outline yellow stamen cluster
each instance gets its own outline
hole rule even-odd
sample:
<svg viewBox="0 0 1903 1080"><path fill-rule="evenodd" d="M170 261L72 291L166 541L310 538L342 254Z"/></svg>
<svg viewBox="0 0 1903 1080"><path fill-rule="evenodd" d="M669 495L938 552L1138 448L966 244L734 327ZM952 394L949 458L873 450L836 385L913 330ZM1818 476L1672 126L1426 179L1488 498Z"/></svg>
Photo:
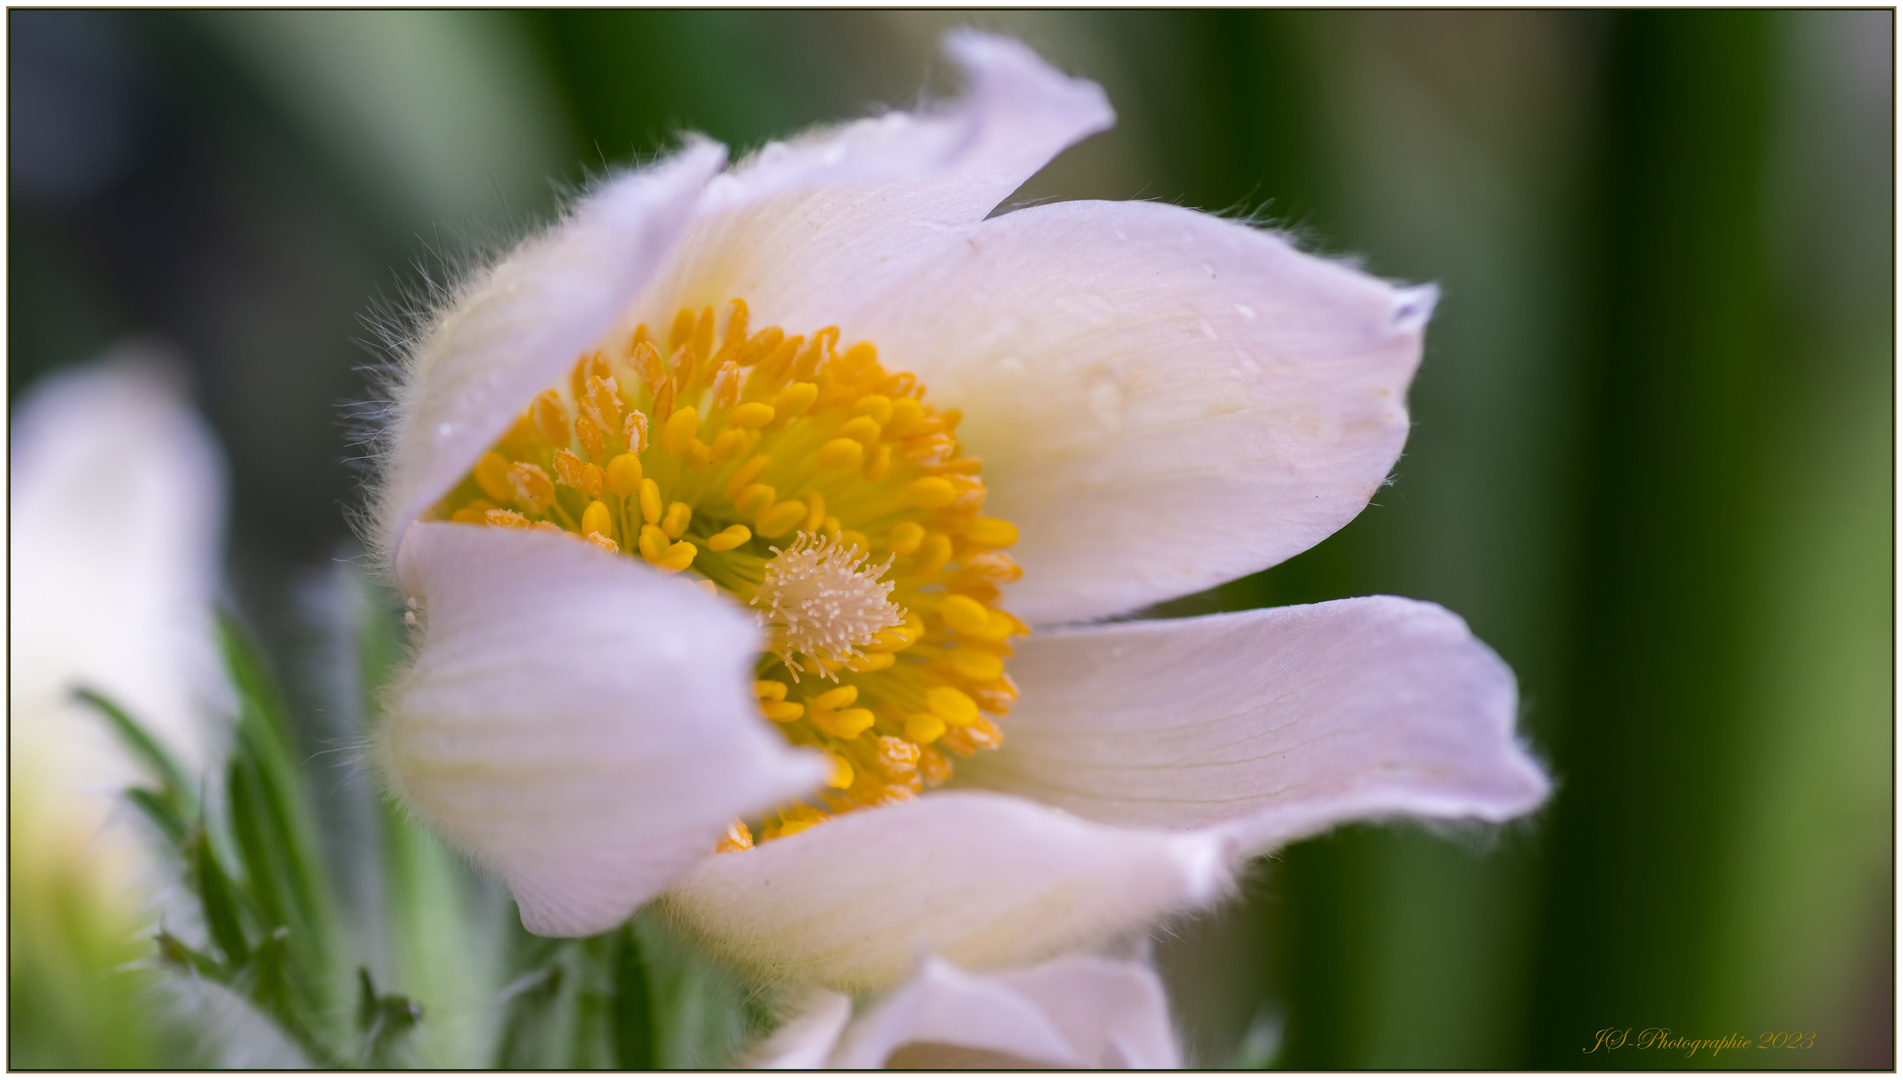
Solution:
<svg viewBox="0 0 1903 1080"><path fill-rule="evenodd" d="M567 383L535 397L513 427L432 512L433 517L483 526L556 531L671 573L690 572L754 610L772 633L772 649L758 659L754 690L761 712L795 744L824 750L834 765L824 806L784 805L760 822L762 840L792 834L839 813L909 798L951 776L946 751L962 757L1001 744L994 717L1006 715L1017 691L1003 670L1011 638L1029 629L997 605L1001 587L1020 573L1004 551L1018 536L1011 523L981 515L985 494L978 459L962 456L955 434L961 414L928 406L915 376L885 371L870 343L839 350L837 327L790 338L777 326L749 333L747 305L734 299L720 323L713 308L681 311L662 340L639 326L623 350L602 350L580 359ZM720 850L751 847L753 830L736 821Z"/></svg>

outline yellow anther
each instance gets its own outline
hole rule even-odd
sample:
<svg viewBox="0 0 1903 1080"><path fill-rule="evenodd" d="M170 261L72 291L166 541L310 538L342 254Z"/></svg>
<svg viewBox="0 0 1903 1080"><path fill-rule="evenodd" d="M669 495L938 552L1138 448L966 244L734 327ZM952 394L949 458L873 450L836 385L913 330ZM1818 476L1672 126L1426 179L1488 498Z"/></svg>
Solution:
<svg viewBox="0 0 1903 1080"><path fill-rule="evenodd" d="M692 351L697 361L706 359L711 353L715 322L712 307L707 307L703 311L694 329L692 340Z"/></svg>
<svg viewBox="0 0 1903 1080"><path fill-rule="evenodd" d="M510 467L509 478L515 490L517 502L532 513L540 514L546 510L555 497L554 483L541 467L531 463L516 463Z"/></svg>
<svg viewBox="0 0 1903 1080"><path fill-rule="evenodd" d="M881 443L874 450L865 467L863 475L867 481L876 483L883 480L890 473L892 458L892 447L886 443Z"/></svg>
<svg viewBox="0 0 1903 1080"><path fill-rule="evenodd" d="M578 405L599 427L604 434L620 435L622 428L622 414L621 405L613 379L594 376L589 379L585 395L578 401Z"/></svg>
<svg viewBox="0 0 1903 1080"><path fill-rule="evenodd" d="M829 782L829 786L836 789L846 789L851 787L854 777L854 771L851 765L843 758L836 755L830 755L833 770Z"/></svg>
<svg viewBox="0 0 1903 1080"><path fill-rule="evenodd" d="M748 431L737 428L730 428L718 434L710 447L711 459L721 461L729 460L744 450L748 442Z"/></svg>
<svg viewBox="0 0 1903 1080"><path fill-rule="evenodd" d="M951 777L951 765L947 758L933 746L921 744L920 775L927 785L935 786L943 783Z"/></svg>
<svg viewBox="0 0 1903 1080"><path fill-rule="evenodd" d="M785 683L773 680L758 680L753 683L754 692L757 698L765 700L784 701L789 688Z"/></svg>
<svg viewBox="0 0 1903 1080"><path fill-rule="evenodd" d="M907 490L908 501L913 505L928 509L935 509L947 506L954 501L959 493L950 480L937 476L928 476L912 481Z"/></svg>
<svg viewBox="0 0 1903 1080"><path fill-rule="evenodd" d="M827 733L843 739L856 738L875 723L877 717L869 710L858 707L831 712L816 712L809 718L814 725Z"/></svg>
<svg viewBox="0 0 1903 1080"><path fill-rule="evenodd" d="M735 407L729 415L729 421L735 428L750 429L759 429L769 424L775 419L775 407L763 402L748 402Z"/></svg>
<svg viewBox="0 0 1903 1080"><path fill-rule="evenodd" d="M664 512L658 484L650 477L640 481L639 496L639 505L643 520L650 525L659 525Z"/></svg>
<svg viewBox="0 0 1903 1080"><path fill-rule="evenodd" d="M509 430L497 441L495 448L505 456L514 459L532 459L552 447L551 443L534 425L530 412L525 411L515 421Z"/></svg>
<svg viewBox="0 0 1903 1080"><path fill-rule="evenodd" d="M880 736L876 741L876 756L881 769L890 776L903 778L917 771L921 749L914 742L890 736Z"/></svg>
<svg viewBox="0 0 1903 1080"><path fill-rule="evenodd" d="M759 483L752 483L745 486L734 498L735 509L742 515L755 515L777 502L777 493L771 485Z"/></svg>
<svg viewBox="0 0 1903 1080"><path fill-rule="evenodd" d="M776 504L759 514L755 519L754 530L759 536L769 539L777 538L791 531L805 519L807 508L804 502L788 500Z"/></svg>
<svg viewBox="0 0 1903 1080"><path fill-rule="evenodd" d="M606 469L604 486L609 493L624 497L634 495L643 489L643 472L640 459L634 452L619 454L610 460Z"/></svg>
<svg viewBox="0 0 1903 1080"><path fill-rule="evenodd" d="M767 839L776 839L796 834L830 819L830 815L801 804L795 804L793 807L782 812L780 824L769 828L763 836Z"/></svg>
<svg viewBox="0 0 1903 1080"><path fill-rule="evenodd" d="M993 610L990 614L989 622L985 632L976 636L991 642L1002 642L1014 634L1025 634L1029 632L1027 627L1014 617L1006 613Z"/></svg>
<svg viewBox="0 0 1903 1080"><path fill-rule="evenodd" d="M619 554L619 547L615 540L600 532L596 531L587 533L585 538L588 543L609 554Z"/></svg>
<svg viewBox="0 0 1903 1080"><path fill-rule="evenodd" d="M988 681L999 677L1003 670L1003 661L1001 657L974 649L956 649L948 655L947 660L952 669L962 676L979 681Z"/></svg>
<svg viewBox="0 0 1903 1080"><path fill-rule="evenodd" d="M803 716L806 710L804 704L774 700L762 700L759 707L762 714L769 719L779 723L788 723Z"/></svg>
<svg viewBox="0 0 1903 1080"><path fill-rule="evenodd" d="M795 382L778 392L771 403L777 417L790 418L803 414L818 397L818 385L808 382Z"/></svg>
<svg viewBox="0 0 1903 1080"><path fill-rule="evenodd" d="M718 552L730 550L747 542L751 537L751 531L744 525L736 524L725 528L708 539L707 545L710 550Z"/></svg>
<svg viewBox="0 0 1903 1080"><path fill-rule="evenodd" d="M613 529L613 515L605 503L598 499L589 503L583 512L581 519L581 532L585 535L595 532L612 537Z"/></svg>
<svg viewBox="0 0 1903 1080"><path fill-rule="evenodd" d="M932 743L945 733L948 725L940 718L928 712L908 717L903 724L905 737L914 743L922 745Z"/></svg>
<svg viewBox="0 0 1903 1080"><path fill-rule="evenodd" d="M686 456L695 442L695 434L698 428L699 420L696 410L691 406L684 406L673 413L668 419L663 430L662 440L664 448L677 456Z"/></svg>
<svg viewBox="0 0 1903 1080"><path fill-rule="evenodd" d="M639 455L646 450L648 443L648 417L638 410L628 413L624 423L624 435L629 451Z"/></svg>
<svg viewBox="0 0 1903 1080"><path fill-rule="evenodd" d="M690 542L682 541L671 545L659 560L654 563L658 568L670 573L677 573L689 568L698 553L698 548Z"/></svg>
<svg viewBox="0 0 1903 1080"><path fill-rule="evenodd" d="M549 390L537 396L531 404L529 414L535 429L551 444L558 446L566 445L570 440L570 432L567 410L557 391Z"/></svg>
<svg viewBox="0 0 1903 1080"><path fill-rule="evenodd" d="M819 525L819 532L825 536L837 538L841 531L841 524L838 517L834 515L827 515Z"/></svg>
<svg viewBox="0 0 1903 1080"><path fill-rule="evenodd" d="M926 696L927 705L931 712L952 727L964 727L972 724L979 719L978 705L962 691L950 686L931 687Z"/></svg>
<svg viewBox="0 0 1903 1080"><path fill-rule="evenodd" d="M896 655L889 652L867 652L862 655L851 658L846 665L846 669L858 673L869 673L891 667L896 661Z"/></svg>
<svg viewBox="0 0 1903 1080"><path fill-rule="evenodd" d="M818 491L812 491L806 498L807 513L802 525L804 531L812 532L817 531L826 519L826 506L823 494Z"/></svg>
<svg viewBox="0 0 1903 1080"><path fill-rule="evenodd" d="M837 437L850 439L865 445L870 445L878 440L880 433L879 424L869 416L855 416L842 424L836 432Z"/></svg>
<svg viewBox="0 0 1903 1080"><path fill-rule="evenodd" d="M739 402L743 377L738 366L730 360L721 364L716 371L713 381L714 403L715 407L727 410Z"/></svg>
<svg viewBox="0 0 1903 1080"><path fill-rule="evenodd" d="M690 440L685 452L682 456L685 463L695 470L705 469L711 464L713 455L711 447L696 438Z"/></svg>
<svg viewBox="0 0 1903 1080"><path fill-rule="evenodd" d="M771 456L760 453L751 458L739 467L728 481L724 490L727 497L731 500L738 498L741 491L754 482L757 478L771 463Z"/></svg>
<svg viewBox="0 0 1903 1080"><path fill-rule="evenodd" d="M963 535L967 542L976 546L988 548L1002 548L1012 546L1018 539L1018 528L1010 522L999 518L977 517L968 522Z"/></svg>
<svg viewBox="0 0 1903 1080"><path fill-rule="evenodd" d="M859 691L855 685L844 685L808 699L815 709L839 709L853 704L857 699Z"/></svg>
<svg viewBox="0 0 1903 1080"><path fill-rule="evenodd" d="M670 503L660 525L663 531L670 540L678 540L685 532L692 519L692 507L686 503L677 501Z"/></svg>
<svg viewBox="0 0 1903 1080"><path fill-rule="evenodd" d="M954 594L946 597L940 605L940 612L948 626L961 633L980 637L988 630L990 611L984 605L967 596Z"/></svg>
<svg viewBox="0 0 1903 1080"><path fill-rule="evenodd" d="M886 545L889 550L898 555L909 555L917 551L925 536L925 528L917 522L905 521L893 526L887 535Z"/></svg>
<svg viewBox="0 0 1903 1080"><path fill-rule="evenodd" d="M641 526L638 541L638 548L643 558L652 563L657 562L664 557L670 541L658 526L651 524Z"/></svg>
<svg viewBox="0 0 1903 1080"><path fill-rule="evenodd" d="M529 527L530 521L522 515L513 511L504 509L491 509L484 512L484 520L487 525L495 527L520 529Z"/></svg>
<svg viewBox="0 0 1903 1080"><path fill-rule="evenodd" d="M953 551L950 539L942 533L930 533L921 546L918 563L914 569L915 573L926 576L934 575L944 568L950 561Z"/></svg>
<svg viewBox="0 0 1903 1080"><path fill-rule="evenodd" d="M916 433L924 418L924 408L917 399L902 397L891 401L891 416L881 424L885 434L891 438L906 438Z"/></svg>
<svg viewBox="0 0 1903 1080"><path fill-rule="evenodd" d="M691 309L683 308L676 316L671 328L668 340L668 353L673 352L689 342L693 336L696 322L695 316Z"/></svg>
<svg viewBox="0 0 1903 1080"><path fill-rule="evenodd" d="M593 463L584 461L567 449L559 449L553 456L552 463L558 482L580 491L592 498L598 498L601 494L604 477L602 469Z"/></svg>
<svg viewBox="0 0 1903 1080"><path fill-rule="evenodd" d="M855 548L859 551L869 553L871 549L870 541L862 531L842 529L838 534L838 544L843 548Z"/></svg>
<svg viewBox="0 0 1903 1080"><path fill-rule="evenodd" d="M497 503L509 503L515 500L515 490L510 478L511 463L501 455L490 450L480 458L474 467L473 474L478 485L487 497Z"/></svg>
<svg viewBox="0 0 1903 1080"><path fill-rule="evenodd" d="M472 524L485 524L485 508L479 508L472 506L466 506L451 514L450 518L452 522Z"/></svg>
<svg viewBox="0 0 1903 1080"><path fill-rule="evenodd" d="M883 395L873 394L864 396L853 402L850 411L854 416L868 417L881 428L893 417L894 405L893 400Z"/></svg>
<svg viewBox="0 0 1903 1080"><path fill-rule="evenodd" d="M630 363L640 375L644 382L651 388L658 386L665 376L665 368L661 353L652 342L643 338L635 343L631 351Z"/></svg>
<svg viewBox="0 0 1903 1080"><path fill-rule="evenodd" d="M1022 575L1022 571L1010 556L998 551L986 551L969 554L963 561L963 573L980 579L1001 583L1017 581Z"/></svg>
<svg viewBox="0 0 1903 1080"><path fill-rule="evenodd" d="M737 820L729 824L726 834L715 849L716 853L722 853L749 850L754 846L751 832L743 822Z"/></svg>
<svg viewBox="0 0 1903 1080"><path fill-rule="evenodd" d="M595 420L586 414L575 417L575 432L577 441L581 444L584 456L591 460L605 460L608 446L605 434Z"/></svg>
<svg viewBox="0 0 1903 1080"><path fill-rule="evenodd" d="M842 469L857 466L864 457L864 448L860 443L850 438L834 438L821 446L817 454L818 463L823 467L830 469Z"/></svg>
<svg viewBox="0 0 1903 1080"><path fill-rule="evenodd" d="M735 298L730 301L726 337L729 343L744 342L748 337L749 309L747 304L743 299Z"/></svg>
<svg viewBox="0 0 1903 1080"><path fill-rule="evenodd" d="M891 653L903 650L911 645L919 637L910 623L886 628L873 637L872 642L862 647L868 650Z"/></svg>

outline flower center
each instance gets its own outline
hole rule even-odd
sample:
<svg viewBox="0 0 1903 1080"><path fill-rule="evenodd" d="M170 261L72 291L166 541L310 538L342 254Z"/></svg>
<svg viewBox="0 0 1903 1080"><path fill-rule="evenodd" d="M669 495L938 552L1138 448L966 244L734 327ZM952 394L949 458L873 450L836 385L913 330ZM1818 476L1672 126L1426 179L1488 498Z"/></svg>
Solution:
<svg viewBox="0 0 1903 1080"><path fill-rule="evenodd" d="M579 360L566 384L535 397L513 427L427 516L469 524L557 531L674 574L688 572L754 610L771 635L770 651L758 658L754 687L761 711L795 744L825 750L835 766L823 807L794 802L760 820L762 840L788 835L843 812L908 799L951 776L945 750L961 757L1002 744L997 724L1017 695L1002 666L1027 626L995 605L1001 588L1020 574L1004 549L1016 541L1015 526L980 514L985 497L978 459L962 456L955 434L961 413L925 405L925 389L911 373L887 373L870 343L839 351L837 327L790 338L777 326L749 333L747 304L734 299L720 328L713 309L680 311L663 342L638 326L624 350L600 350ZM752 828L735 821L722 850L751 847Z"/></svg>

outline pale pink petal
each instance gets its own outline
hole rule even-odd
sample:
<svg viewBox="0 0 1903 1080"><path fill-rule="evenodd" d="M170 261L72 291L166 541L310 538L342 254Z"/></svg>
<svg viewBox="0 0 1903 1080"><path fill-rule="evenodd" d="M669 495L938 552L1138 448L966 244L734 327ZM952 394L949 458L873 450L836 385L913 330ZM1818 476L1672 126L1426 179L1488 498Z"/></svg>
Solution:
<svg viewBox="0 0 1903 1080"><path fill-rule="evenodd" d="M851 990L881 989L899 983L928 951L974 971L1019 966L1097 945L1175 910L1210 903L1228 886L1231 848L1225 838L1104 827L1027 801L983 792L939 792L911 802L855 812L748 851L714 856L701 862L668 892L666 905L690 933L733 962L767 975Z"/></svg>
<svg viewBox="0 0 1903 1080"><path fill-rule="evenodd" d="M52 374L23 395L10 419L8 749L11 865L17 881L64 882L113 924L162 901L153 888L170 874L165 858L122 798L125 790L152 777L97 711L72 697L76 686L93 687L127 709L194 777L217 755L219 719L228 714L230 694L218 653L213 614L219 591L225 510L225 462L213 434L187 401L177 360L150 344L127 344L97 363Z"/></svg>
<svg viewBox="0 0 1903 1080"><path fill-rule="evenodd" d="M937 404L962 408L961 442L985 461L988 513L1017 523L1023 579L1010 592L1010 609L1035 624L1085 620L1123 612L1258 571L1309 548L1356 516L1389 474L1408 431L1405 398L1434 301L1432 288L1400 289L1336 263L1302 254L1271 233L1182 208L1152 203L1069 202L1023 209L992 219L893 290L867 298L845 335L876 342L889 366L919 374Z"/></svg>
<svg viewBox="0 0 1903 1080"><path fill-rule="evenodd" d="M575 205L557 227L520 245L509 256L465 285L455 300L426 327L407 358L409 376L395 403L394 444L388 448L385 485L379 499L377 541L394 554L405 528L468 471L481 452L501 436L534 395L557 382L585 351L594 347L682 236L708 180L722 167L726 151L716 144L696 139L674 156L651 167L615 178Z"/></svg>
<svg viewBox="0 0 1903 1080"><path fill-rule="evenodd" d="M188 401L178 358L151 344L127 343L93 364L60 372L35 385L14 410L9 442L10 698L13 737L49 738L66 746L73 782L109 798L142 775L92 710L71 701L72 686L84 683L107 694L135 714L182 763L196 771L213 748L211 717L226 695L212 613L221 587L226 462L213 434Z"/></svg>
<svg viewBox="0 0 1903 1080"><path fill-rule="evenodd" d="M895 112L773 144L713 183L678 258L629 318L665 326L680 307L719 306L738 296L749 302L756 326L779 324L789 333L808 333L837 321L848 334L860 301L935 259L1065 147L1112 124L1115 117L1097 84L1063 76L1020 42L967 30L948 34L944 47L966 74L965 94L942 107L911 113Z"/></svg>
<svg viewBox="0 0 1903 1080"><path fill-rule="evenodd" d="M988 976L970 975L934 957L929 958L914 978L849 1028L829 1063L834 1068L964 1068L1013 1064L1022 1067L1167 1069L1181 1067L1163 989L1155 974L1142 965L1093 957L1071 957L1028 970Z"/></svg>
<svg viewBox="0 0 1903 1080"><path fill-rule="evenodd" d="M961 766L957 780L1037 799L1107 824L1212 829L1237 839L1246 851L1261 851L1351 819L1401 815L1502 821L1527 812L1545 799L1549 783L1515 737L1516 691L1511 672L1456 616L1435 604L1381 596L1176 620L1124 623L1036 635L1023 643L1011 669L1023 692L1008 721L1006 744Z"/></svg>
<svg viewBox="0 0 1903 1080"><path fill-rule="evenodd" d="M794 750L759 715L746 687L761 642L755 621L736 606L630 559L608 555L570 536L427 522L411 528L399 565L405 592L420 602L424 632L415 667L397 682L375 751L389 784L444 836L508 880L530 931L578 936L610 929L715 846L730 821L813 789L829 772L819 756Z"/></svg>

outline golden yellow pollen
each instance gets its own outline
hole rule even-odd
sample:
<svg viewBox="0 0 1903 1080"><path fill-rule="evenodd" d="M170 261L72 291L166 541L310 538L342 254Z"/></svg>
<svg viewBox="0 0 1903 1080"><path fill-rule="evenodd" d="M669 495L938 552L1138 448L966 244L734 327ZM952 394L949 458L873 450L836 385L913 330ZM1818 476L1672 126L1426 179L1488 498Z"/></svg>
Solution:
<svg viewBox="0 0 1903 1080"><path fill-rule="evenodd" d="M631 452L624 452L611 459L605 471L605 490L614 495L624 497L635 495L640 491L643 473L638 454Z"/></svg>
<svg viewBox="0 0 1903 1080"><path fill-rule="evenodd" d="M818 825L836 814L907 799L951 777L951 759L996 747L1017 690L1005 672L1012 637L1028 630L999 605L1001 590L1020 574L1005 550L1018 539L1012 523L983 515L982 463L962 454L955 434L962 414L932 407L914 375L888 372L867 342L842 349L837 327L791 336L777 326L754 330L746 303L681 310L659 338L643 325L623 342L580 357L571 375L527 403L517 422L428 515L464 524L562 533L669 574L685 574L749 607L768 630L770 650L755 663L756 707L790 742L825 753L832 765L827 787L808 801L780 806L753 826L735 821L717 850L738 851Z"/></svg>

